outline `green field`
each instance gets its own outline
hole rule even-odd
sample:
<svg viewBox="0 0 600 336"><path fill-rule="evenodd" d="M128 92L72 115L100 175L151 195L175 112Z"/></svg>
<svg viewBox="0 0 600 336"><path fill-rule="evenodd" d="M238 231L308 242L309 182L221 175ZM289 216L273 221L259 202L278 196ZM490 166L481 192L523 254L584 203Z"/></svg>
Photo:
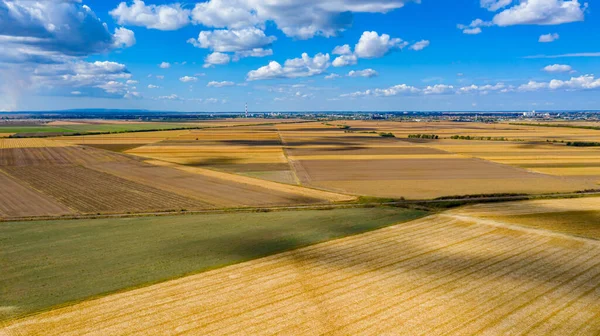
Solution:
<svg viewBox="0 0 600 336"><path fill-rule="evenodd" d="M46 126L0 126L0 133L62 133L73 132L73 130L66 128L62 127Z"/></svg>
<svg viewBox="0 0 600 336"><path fill-rule="evenodd" d="M556 212L506 216L492 217L493 219L509 223L541 229L550 230L563 233L600 240L600 211L567 211L565 212Z"/></svg>
<svg viewBox="0 0 600 336"><path fill-rule="evenodd" d="M425 216L425 211L378 207L328 210L313 210L258 213L240 213L152 217L0 223L0 315L0 319L18 317L55 306L117 291L144 285L224 266L328 240L376 229Z"/></svg>
<svg viewBox="0 0 600 336"><path fill-rule="evenodd" d="M197 127L194 125L168 123L149 123L145 124L135 123L133 124L94 124L84 125L52 126L0 126L0 133L67 133L84 133L88 132L92 133L105 132L125 132L151 130L164 130L191 127Z"/></svg>

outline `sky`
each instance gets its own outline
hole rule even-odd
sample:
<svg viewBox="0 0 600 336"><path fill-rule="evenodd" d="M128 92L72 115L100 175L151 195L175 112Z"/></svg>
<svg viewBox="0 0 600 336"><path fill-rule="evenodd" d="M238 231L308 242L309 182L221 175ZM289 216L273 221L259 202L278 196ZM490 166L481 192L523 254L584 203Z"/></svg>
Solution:
<svg viewBox="0 0 600 336"><path fill-rule="evenodd" d="M167 0L0 0L0 111L81 109L86 108L165 110L174 111L240 112L247 103L249 111L487 111L600 109L600 23L597 3L574 0L219 0L174 2Z"/></svg>

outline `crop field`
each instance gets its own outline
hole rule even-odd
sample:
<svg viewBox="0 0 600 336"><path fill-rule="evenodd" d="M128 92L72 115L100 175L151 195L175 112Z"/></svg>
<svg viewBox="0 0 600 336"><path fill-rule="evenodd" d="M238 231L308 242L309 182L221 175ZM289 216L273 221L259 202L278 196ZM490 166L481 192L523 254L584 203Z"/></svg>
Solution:
<svg viewBox="0 0 600 336"><path fill-rule="evenodd" d="M474 335L524 334L539 335L597 335L600 330L600 245L597 241L517 227L464 215L449 213L437 215L355 236L344 238L154 285L80 303L7 323L3 330L5 334L81 335L133 334L144 335L175 332L189 335L274 334L374 334L438 335L443 334Z"/></svg>
<svg viewBox="0 0 600 336"><path fill-rule="evenodd" d="M230 213L226 214L83 220L24 222L0 222L0 239L3 243L0 252L0 260L12 260L3 264L0 278L0 320L28 314L63 304L109 293L220 267L332 239L359 233L423 217L426 212L391 208L355 209L306 211L289 211L265 213Z"/></svg>
<svg viewBox="0 0 600 336"><path fill-rule="evenodd" d="M20 217L35 216L52 215L56 216L61 215L72 214L73 210L62 204L50 197L30 188L17 180L4 173L0 169L0 218L5 217Z"/></svg>
<svg viewBox="0 0 600 336"><path fill-rule="evenodd" d="M52 215L70 213L106 213L190 210L211 208L257 206L272 206L323 203L352 200L354 197L300 187L286 188L277 183L270 183L251 178L239 179L236 175L226 174L216 175L209 171L187 171L164 165L160 166L143 162L142 158L84 146L69 145L59 141L35 139L8 139L2 142L4 148L0 149L0 173L10 177L13 190L26 199L15 202L12 194L7 191L0 192L0 203L4 204L0 217L18 217ZM26 207L28 201L35 201L36 206Z"/></svg>
<svg viewBox="0 0 600 336"><path fill-rule="evenodd" d="M576 198L574 199L539 200L532 201L474 205L453 212L459 214L472 216L524 226L552 231L600 240L600 198Z"/></svg>
<svg viewBox="0 0 600 336"><path fill-rule="evenodd" d="M258 176L264 179L280 182L294 184L296 181L286 158L278 132L271 127L256 126L251 128L247 127L232 127L224 129L211 129L190 131L177 137L127 151L127 153L133 154L147 158L155 159L184 165L209 168L249 176Z"/></svg>
<svg viewBox="0 0 600 336"><path fill-rule="evenodd" d="M566 192L594 188L598 182L593 178L580 178L566 179L502 162L491 162L485 157L468 151L476 150L485 151L488 147L479 141L466 141L444 140L414 143L401 138L383 138L371 130L384 131L395 130L399 127L407 125L406 134L414 132L412 123L349 122L354 133L348 133L341 129L317 124L278 125L289 161L302 185L345 193L384 197L433 198L442 196L491 193L533 193ZM518 153L520 143L485 141L491 149L497 144L512 147ZM457 143L465 147L456 148ZM495 155L503 155L500 150ZM378 124L386 127L376 128ZM548 157L553 153L548 151Z"/></svg>
<svg viewBox="0 0 600 336"><path fill-rule="evenodd" d="M112 175L79 166L66 165L55 167L2 167L4 171L35 189L58 200L69 207L83 213L93 213L97 212L108 213L121 213L131 211L149 211L154 210L161 211L203 208L207 205L176 194L167 192L150 186L137 183Z"/></svg>

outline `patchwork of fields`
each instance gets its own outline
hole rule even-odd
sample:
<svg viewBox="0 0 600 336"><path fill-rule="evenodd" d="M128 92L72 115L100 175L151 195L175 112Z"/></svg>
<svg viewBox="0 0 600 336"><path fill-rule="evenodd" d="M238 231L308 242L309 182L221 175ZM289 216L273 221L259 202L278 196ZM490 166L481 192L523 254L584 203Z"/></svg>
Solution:
<svg viewBox="0 0 600 336"><path fill-rule="evenodd" d="M156 334L225 335L247 333L264 335L283 334L404 334L408 335L471 334L594 335L600 333L600 244L596 241L512 226L448 212L356 236L336 240L147 287L84 302L8 323L3 330L4 334L57 335Z"/></svg>
<svg viewBox="0 0 600 336"><path fill-rule="evenodd" d="M190 210L214 208L256 206L274 206L321 203L352 200L353 197L299 187L282 188L279 184L260 183L253 179L242 181L229 178L229 174L218 176L200 171L191 172L163 165L155 165L144 162L141 158L86 146L79 146L54 140L34 139L0 139L0 178L5 181L6 188L0 191L0 216L5 218L78 214L117 213Z"/></svg>

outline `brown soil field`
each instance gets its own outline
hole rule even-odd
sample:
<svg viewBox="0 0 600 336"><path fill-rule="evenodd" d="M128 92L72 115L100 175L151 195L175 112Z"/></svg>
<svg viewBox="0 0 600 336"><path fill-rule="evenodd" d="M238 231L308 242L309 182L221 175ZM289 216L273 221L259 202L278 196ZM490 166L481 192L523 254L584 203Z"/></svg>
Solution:
<svg viewBox="0 0 600 336"><path fill-rule="evenodd" d="M68 214L75 212L66 206L61 204L56 200L48 196L38 192L10 177L0 170L0 217L18 217L41 216L49 215L56 216Z"/></svg>
<svg viewBox="0 0 600 336"><path fill-rule="evenodd" d="M83 213L119 213L133 211L140 211L194 209L206 208L206 204L172 193L115 176L79 166L64 165L62 166L41 166L1 167L5 172L43 193L49 195L72 208Z"/></svg>
<svg viewBox="0 0 600 336"><path fill-rule="evenodd" d="M17 166L21 167L34 166L51 166L67 164L93 164L102 162L130 160L132 159L112 152L77 146L72 146L68 147L44 147L18 148L0 149L0 166Z"/></svg>
<svg viewBox="0 0 600 336"><path fill-rule="evenodd" d="M433 198L442 196L493 193L530 193L571 192L595 187L595 183L585 180L566 180L562 178L530 172L520 169L476 159L446 158L432 158L378 159L370 157L364 160L343 160L337 159L320 160L316 157L311 160L291 161L302 184L309 185L339 192L384 197L405 197L415 199Z"/></svg>
<svg viewBox="0 0 600 336"><path fill-rule="evenodd" d="M53 139L73 144L86 145L120 145L118 144L127 145L143 145L157 142L172 138L175 138L181 135L189 133L189 130L177 130L173 131L140 132L108 134L79 136L57 137Z"/></svg>
<svg viewBox="0 0 600 336"><path fill-rule="evenodd" d="M204 202L218 206L234 207L241 206L266 206L332 202L353 200L354 197L335 193L282 184L200 168L183 166L160 161L149 161L153 164L142 165L125 163L107 163L93 168L141 183L155 186L159 188L200 200Z"/></svg>
<svg viewBox="0 0 600 336"><path fill-rule="evenodd" d="M216 270L69 306L7 323L0 333L6 335L123 335L127 334L146 335L164 334L215 335L251 334L256 335L326 335L439 335L444 334L467 335L597 335L600 331L600 244L596 241L510 226L494 222L450 214L441 214L360 235L332 241Z"/></svg>

